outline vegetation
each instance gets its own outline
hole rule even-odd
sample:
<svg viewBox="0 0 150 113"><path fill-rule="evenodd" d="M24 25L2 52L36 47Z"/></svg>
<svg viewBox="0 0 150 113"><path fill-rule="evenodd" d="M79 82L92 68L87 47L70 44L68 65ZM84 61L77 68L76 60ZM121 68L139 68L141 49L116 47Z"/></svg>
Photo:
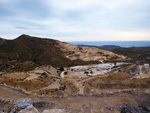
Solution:
<svg viewBox="0 0 150 113"><path fill-rule="evenodd" d="M62 67L59 68L61 69L59 70L64 71L64 68Z"/></svg>
<svg viewBox="0 0 150 113"><path fill-rule="evenodd" d="M112 52L115 52L113 53L124 55L131 58L132 60L131 59L132 62L143 63L150 63L150 48L146 47L148 48L144 47L146 48L121 48L112 50Z"/></svg>

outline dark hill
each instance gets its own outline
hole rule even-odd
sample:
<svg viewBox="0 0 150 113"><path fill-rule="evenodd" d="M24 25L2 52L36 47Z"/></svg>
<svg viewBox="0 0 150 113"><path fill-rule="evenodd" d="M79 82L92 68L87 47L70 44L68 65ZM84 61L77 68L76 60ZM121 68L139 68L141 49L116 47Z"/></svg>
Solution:
<svg viewBox="0 0 150 113"><path fill-rule="evenodd" d="M2 45L7 41L5 39L0 38L0 45Z"/></svg>
<svg viewBox="0 0 150 113"><path fill-rule="evenodd" d="M130 61L143 64L144 63L150 63L150 47L133 47L131 48L120 48L112 50L112 52L115 52L113 53L124 55L131 58L132 60Z"/></svg>
<svg viewBox="0 0 150 113"><path fill-rule="evenodd" d="M9 70L17 70L28 69L36 67L38 65L45 65L49 64L55 67L68 66L80 64L86 64L91 62L86 62L78 60L73 61L65 57L63 52L60 50L61 48L59 45L57 40L47 39L39 38L26 35L22 35L17 38L13 40L8 40L0 39L0 70L6 69Z"/></svg>

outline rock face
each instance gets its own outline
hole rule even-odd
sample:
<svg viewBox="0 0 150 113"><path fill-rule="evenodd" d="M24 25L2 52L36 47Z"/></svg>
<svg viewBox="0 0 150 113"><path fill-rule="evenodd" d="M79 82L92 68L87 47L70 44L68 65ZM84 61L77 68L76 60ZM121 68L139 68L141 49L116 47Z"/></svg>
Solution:
<svg viewBox="0 0 150 113"><path fill-rule="evenodd" d="M16 101L16 105L19 109L23 109L29 106L33 105L33 103L31 99L27 99L21 98L23 99L20 99Z"/></svg>
<svg viewBox="0 0 150 113"><path fill-rule="evenodd" d="M40 113L36 108L31 105L26 108L18 112L19 113Z"/></svg>
<svg viewBox="0 0 150 113"><path fill-rule="evenodd" d="M121 108L121 113L150 113L150 111L147 107L143 106L137 106L129 103L125 103L122 109Z"/></svg>

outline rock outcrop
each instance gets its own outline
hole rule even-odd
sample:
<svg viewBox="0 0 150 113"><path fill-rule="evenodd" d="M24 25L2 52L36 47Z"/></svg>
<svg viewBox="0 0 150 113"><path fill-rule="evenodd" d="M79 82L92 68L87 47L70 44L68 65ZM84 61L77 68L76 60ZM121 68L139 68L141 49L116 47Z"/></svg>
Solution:
<svg viewBox="0 0 150 113"><path fill-rule="evenodd" d="M31 105L26 108L18 112L19 113L40 113L36 108Z"/></svg>
<svg viewBox="0 0 150 113"><path fill-rule="evenodd" d="M122 109L121 108L121 113L150 113L150 111L147 107L143 106L137 106L130 103L125 103Z"/></svg>
<svg viewBox="0 0 150 113"><path fill-rule="evenodd" d="M33 103L31 99L25 98L21 98L23 99L20 99L16 101L16 105L19 109L23 109L29 106L33 105Z"/></svg>

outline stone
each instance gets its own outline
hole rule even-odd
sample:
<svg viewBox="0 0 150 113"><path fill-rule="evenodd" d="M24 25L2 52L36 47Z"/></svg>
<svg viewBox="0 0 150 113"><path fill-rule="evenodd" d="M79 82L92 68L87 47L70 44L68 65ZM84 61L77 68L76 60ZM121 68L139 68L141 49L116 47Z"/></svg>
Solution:
<svg viewBox="0 0 150 113"><path fill-rule="evenodd" d="M122 109L121 108L121 113L150 113L150 111L147 107L143 106L137 106L130 103L125 103Z"/></svg>
<svg viewBox="0 0 150 113"><path fill-rule="evenodd" d="M18 112L19 113L40 113L36 108L31 105L26 108Z"/></svg>
<svg viewBox="0 0 150 113"><path fill-rule="evenodd" d="M62 109L53 109L49 110L45 110L41 113L67 113L66 110Z"/></svg>
<svg viewBox="0 0 150 113"><path fill-rule="evenodd" d="M34 101L33 104L33 106L37 108L38 109L43 109L43 111L45 107L46 108L50 109L55 106L55 104L51 102L41 101Z"/></svg>
<svg viewBox="0 0 150 113"><path fill-rule="evenodd" d="M21 98L23 99L20 99L16 101L16 105L19 109L23 109L31 105L33 105L33 103L31 99L25 98Z"/></svg>

